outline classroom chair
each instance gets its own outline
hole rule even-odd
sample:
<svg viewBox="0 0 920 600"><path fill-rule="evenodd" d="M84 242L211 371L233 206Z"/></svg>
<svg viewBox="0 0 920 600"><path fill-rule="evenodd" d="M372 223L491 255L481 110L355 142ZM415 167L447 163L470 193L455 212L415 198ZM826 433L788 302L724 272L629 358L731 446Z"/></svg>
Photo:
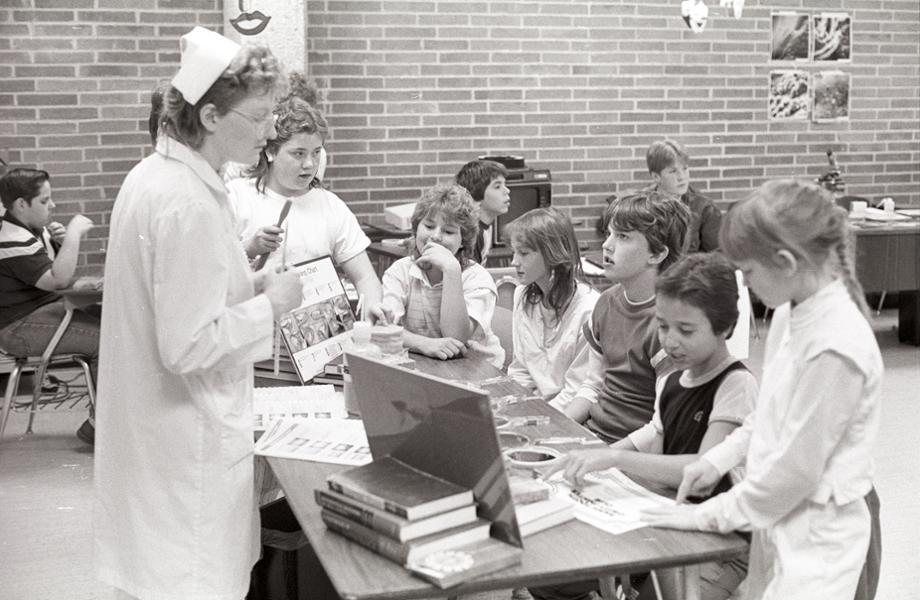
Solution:
<svg viewBox="0 0 920 600"><path fill-rule="evenodd" d="M35 415L42 399L45 376L50 369L80 367L86 383L85 393L75 395L68 393L61 397L56 397L47 403L59 408L66 402L70 405L68 409L73 407L86 396L92 410L95 404L95 391L88 357L78 354L55 354L55 349L63 336L72 319L74 307L70 302L65 302L66 309L65 314L55 333L41 356L14 356L0 348L0 373L7 374L8 378L0 418L0 439L1 441L12 407L13 400L17 395L22 374L31 372L33 379L32 399L30 404L27 434L31 433Z"/></svg>
<svg viewBox="0 0 920 600"><path fill-rule="evenodd" d="M512 320L513 314L511 310L502 306L496 306L491 323L492 332L499 338L502 347L505 352L505 357L503 365L503 369L507 369L513 357L513 347Z"/></svg>
<svg viewBox="0 0 920 600"><path fill-rule="evenodd" d="M516 270L512 267L501 267L499 268L487 268L487 270L492 276L496 286L498 294L497 306L503 307L509 310L513 310L513 300L515 288L519 285Z"/></svg>

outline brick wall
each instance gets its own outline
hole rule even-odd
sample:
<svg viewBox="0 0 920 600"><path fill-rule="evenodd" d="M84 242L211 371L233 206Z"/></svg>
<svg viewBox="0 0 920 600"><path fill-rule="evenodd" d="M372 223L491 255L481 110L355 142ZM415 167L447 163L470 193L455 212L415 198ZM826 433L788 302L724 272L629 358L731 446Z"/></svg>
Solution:
<svg viewBox="0 0 920 600"><path fill-rule="evenodd" d="M920 205L920 16L916 0L777 0L771 3L749 0L741 21L732 18L710 0L710 20L704 33L692 34L679 18L677 0L359 1L307 0L309 73L326 88L325 110L331 123L329 184L363 218L376 221L384 204L416 200L421 188L450 177L463 162L481 153L521 153L532 166L552 169L554 204L569 208L588 236L602 198L645 182L644 151L652 139L677 137L690 148L694 183L725 206L765 179L782 176L816 177L823 171L828 147L837 152L850 193L878 197L889 194L900 204ZM98 223L83 259L91 266L100 264L111 204L126 171L149 151L146 123L148 94L159 78L171 76L178 66L177 37L195 23L220 29L221 0L0 0L0 156L9 162L35 164L52 172L59 217L83 211ZM851 121L838 123L778 122L766 119L768 72L781 66L769 61L770 9L845 10L853 14L853 61L839 67L852 73ZM809 72L824 68L808 63Z"/></svg>
<svg viewBox="0 0 920 600"><path fill-rule="evenodd" d="M710 0L710 20L704 33L694 35L680 19L677 0L535 1L367 1L307 0L309 72L326 85L330 125L331 185L360 214L376 214L388 202L415 200L420 188L451 176L462 163L482 153L523 154L529 165L552 169L554 205L567 206L588 231L605 196L648 182L643 155L650 141L666 136L678 137L692 152L692 181L724 206L768 178L787 176L817 177L826 169L825 149L835 149L850 193L878 197L889 194L900 204L920 204L920 57L920 14L916 0L809 0L749 1L742 19L736 20ZM827 123L768 121L767 102L769 71L783 66L770 63L770 9L847 10L853 15L853 61L840 67L852 74L851 121ZM829 68L808 64L807 72Z"/></svg>
<svg viewBox="0 0 920 600"><path fill-rule="evenodd" d="M173 75L179 64L178 37L196 24L219 28L222 16L220 0L0 0L0 156L9 163L34 165L51 172L57 218L66 224L68 217L81 211L96 223L81 253L82 270L100 269L112 204L126 172L151 150L147 126L150 93L159 79Z"/></svg>

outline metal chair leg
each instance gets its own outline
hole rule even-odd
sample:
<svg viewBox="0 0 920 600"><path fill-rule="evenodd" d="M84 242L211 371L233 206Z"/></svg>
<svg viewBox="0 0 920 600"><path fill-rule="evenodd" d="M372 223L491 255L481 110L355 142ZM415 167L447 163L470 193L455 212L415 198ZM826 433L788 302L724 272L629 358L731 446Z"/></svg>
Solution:
<svg viewBox="0 0 920 600"><path fill-rule="evenodd" d="M880 299L876 310L876 316L880 316L880 314L883 308L887 293L887 290L883 290L881 293Z"/></svg>
<svg viewBox="0 0 920 600"><path fill-rule="evenodd" d="M81 356L74 356L76 362L82 367L87 389L87 394L90 406L90 416L95 419L95 382L93 378L91 369L89 364L85 358Z"/></svg>
<svg viewBox="0 0 920 600"><path fill-rule="evenodd" d="M7 383L2 411L2 416L0 416L0 441L2 441L6 425L8 420L13 398L18 390L23 365L23 361L17 360L12 370L9 374L9 379Z"/></svg>

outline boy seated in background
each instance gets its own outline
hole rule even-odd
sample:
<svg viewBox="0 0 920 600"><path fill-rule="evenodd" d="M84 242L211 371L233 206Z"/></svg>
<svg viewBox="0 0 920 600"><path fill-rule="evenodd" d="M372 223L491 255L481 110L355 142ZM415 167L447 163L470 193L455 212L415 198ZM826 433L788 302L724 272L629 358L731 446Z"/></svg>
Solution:
<svg viewBox="0 0 920 600"><path fill-rule="evenodd" d="M91 220L81 215L74 216L66 229L58 223L50 223L50 214L55 205L51 197L50 175L45 171L28 168L13 168L0 178L0 199L6 211L0 222L0 348L17 357L41 356L65 314L64 300L55 290L67 287L73 282L81 240L93 225ZM69 326L57 345L55 353L84 355L90 358L94 381L97 370L100 319L98 314L75 310ZM94 441L93 414L76 432L79 438L90 445Z"/></svg>
<svg viewBox="0 0 920 600"><path fill-rule="evenodd" d="M474 160L464 165L455 176L456 183L467 190L479 207L479 225L480 229L472 254L474 260L484 266L493 243L493 224L498 216L506 213L510 207L510 192L506 185L507 169L498 162L486 160Z"/></svg>
<svg viewBox="0 0 920 600"><path fill-rule="evenodd" d="M681 144L675 140L665 139L651 144L647 151L646 160L648 170L653 180L650 190L679 198L690 210L690 220L687 232L685 251L689 253L701 251L710 252L719 248L718 236L721 220L721 212L709 198L698 192L690 186L689 173L689 155Z"/></svg>
<svg viewBox="0 0 920 600"><path fill-rule="evenodd" d="M551 403L570 417L586 426L608 443L616 442L648 422L653 415L656 379L671 370L671 364L659 341L655 319L655 284L658 273L680 259L689 220L688 210L678 199L652 192L642 192L613 201L608 207L606 217L609 234L603 245L604 275L615 284L601 295L585 328L590 353L588 374L576 391L564 390L560 397L572 399L565 404Z"/></svg>

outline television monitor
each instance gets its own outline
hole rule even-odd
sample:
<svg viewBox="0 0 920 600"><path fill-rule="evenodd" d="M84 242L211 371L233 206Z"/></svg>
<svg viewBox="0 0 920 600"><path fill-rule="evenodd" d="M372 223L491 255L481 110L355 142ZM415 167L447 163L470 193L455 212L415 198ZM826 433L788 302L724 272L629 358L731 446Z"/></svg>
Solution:
<svg viewBox="0 0 920 600"><path fill-rule="evenodd" d="M508 212L503 215L499 215L493 228L493 244L497 246L505 245L507 241L504 235L507 224L532 209L549 206L551 202L551 178L549 170L539 169L527 169L520 171L510 170L506 183L510 193L510 207Z"/></svg>

